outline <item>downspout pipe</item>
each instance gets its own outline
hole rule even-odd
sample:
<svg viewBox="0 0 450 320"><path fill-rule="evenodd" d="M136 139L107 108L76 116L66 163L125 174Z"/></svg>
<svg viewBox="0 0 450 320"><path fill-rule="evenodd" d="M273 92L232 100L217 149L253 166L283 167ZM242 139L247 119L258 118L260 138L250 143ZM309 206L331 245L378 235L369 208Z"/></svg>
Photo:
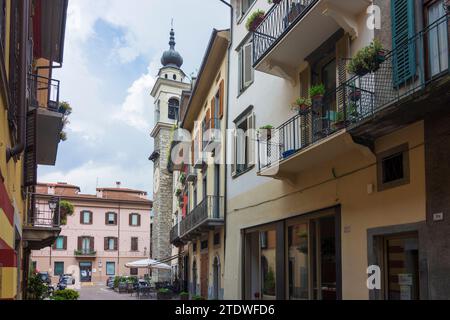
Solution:
<svg viewBox="0 0 450 320"><path fill-rule="evenodd" d="M18 128L18 136L17 143L12 147L7 148L6 153L6 159L8 163L13 158L18 157L25 149L26 123L26 99L27 77L27 58L28 32L28 1L20 1L21 15L21 27L20 31L21 35L20 44L20 55L19 59L20 67L20 75L19 77L20 81L19 88L19 100L17 108Z"/></svg>
<svg viewBox="0 0 450 320"><path fill-rule="evenodd" d="M231 52L233 41L233 8L231 4L223 0L219 0L223 3L230 8L230 41L228 49L227 66L227 90L226 123L226 132L229 128L228 126L229 122L229 118L230 92L230 72ZM226 249L227 227L227 208L228 208L227 204L228 196L227 198L228 192L228 166L227 162L228 154L227 148L228 144L228 141L225 141L225 186L224 209L224 259L223 264L225 267L226 253Z"/></svg>

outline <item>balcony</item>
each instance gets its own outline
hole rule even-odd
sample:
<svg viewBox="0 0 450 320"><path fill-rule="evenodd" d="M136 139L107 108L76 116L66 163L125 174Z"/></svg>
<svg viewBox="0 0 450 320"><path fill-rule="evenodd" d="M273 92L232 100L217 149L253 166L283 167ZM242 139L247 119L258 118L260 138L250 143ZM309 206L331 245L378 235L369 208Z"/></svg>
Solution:
<svg viewBox="0 0 450 320"><path fill-rule="evenodd" d="M263 21L253 34L253 62L256 70L284 78L295 82L297 77L296 70L311 53L334 34L342 28L354 38L358 37L358 29L357 16L371 4L370 0L283 0L278 4L273 5L266 15Z"/></svg>
<svg viewBox="0 0 450 320"><path fill-rule="evenodd" d="M184 244L180 237L180 224L178 224L172 228L170 232L170 243L175 246L181 246Z"/></svg>
<svg viewBox="0 0 450 320"><path fill-rule="evenodd" d="M28 243L28 247L32 250L39 250L51 246L59 235L61 231L61 227L59 204L61 199L58 197L54 197L42 195L31 194L28 198L28 215L26 223L23 229L24 230L23 239Z"/></svg>
<svg viewBox="0 0 450 320"><path fill-rule="evenodd" d="M224 198L217 196L208 196L183 219L180 223L180 238L185 241L192 239L205 232L224 225Z"/></svg>
<svg viewBox="0 0 450 320"><path fill-rule="evenodd" d="M97 256L97 252L93 250L89 249L84 249L80 250L74 250L74 256L79 259L92 259L96 257Z"/></svg>
<svg viewBox="0 0 450 320"><path fill-rule="evenodd" d="M387 54L376 71L359 76L353 77L331 92L327 92L321 100L314 101L310 109L295 116L277 128L259 137L259 175L281 179L294 179L296 174L323 162L330 161L342 154L361 147L373 149L374 140L422 119L429 113L438 112L440 108L448 108L448 93L450 91L449 54L449 35L436 37L439 32L447 30L450 19L448 14L436 22L406 41L405 43ZM399 60L414 55L417 66L409 76L400 77ZM442 49L436 53L431 47L431 43L433 47Z"/></svg>
<svg viewBox="0 0 450 320"><path fill-rule="evenodd" d="M60 140L60 135L63 124L63 114L60 110L59 105L59 91L60 83L58 80L50 79L37 75L31 74L28 75L29 91L29 100L30 112L36 115L33 120L33 124L32 129L35 130L36 138L36 158L37 164L44 165L54 165L56 161L58 147Z"/></svg>

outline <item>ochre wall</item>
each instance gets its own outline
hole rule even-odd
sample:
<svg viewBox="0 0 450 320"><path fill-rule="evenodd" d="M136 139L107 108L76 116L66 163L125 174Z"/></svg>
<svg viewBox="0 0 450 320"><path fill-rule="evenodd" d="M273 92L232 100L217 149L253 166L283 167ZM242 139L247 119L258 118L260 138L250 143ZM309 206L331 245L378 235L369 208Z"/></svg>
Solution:
<svg viewBox="0 0 450 320"><path fill-rule="evenodd" d="M377 140L375 144L376 154L405 143L410 143L410 184L377 193L377 172L375 155L366 152L354 151L339 157L328 163L312 168L300 176L299 183L294 186L282 181L273 180L251 191L229 200L227 218L227 237L225 275L225 299L241 298L241 286L243 279L241 272L242 258L242 243L241 230L252 227L312 212L341 204L342 224L342 265L343 299L368 299L369 295L366 285L368 261L367 250L367 229L378 227L419 222L425 220L425 185L424 130L423 122L419 122ZM374 193L368 194L368 185L373 185ZM333 179L332 167L340 178Z"/></svg>

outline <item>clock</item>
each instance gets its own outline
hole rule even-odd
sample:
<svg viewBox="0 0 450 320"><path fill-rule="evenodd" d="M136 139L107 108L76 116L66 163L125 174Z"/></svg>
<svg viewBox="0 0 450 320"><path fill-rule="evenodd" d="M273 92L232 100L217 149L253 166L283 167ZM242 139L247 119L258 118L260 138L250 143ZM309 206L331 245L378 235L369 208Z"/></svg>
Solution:
<svg viewBox="0 0 450 320"><path fill-rule="evenodd" d="M154 192L155 194L158 193L160 185L160 169L158 168L156 168L154 172Z"/></svg>

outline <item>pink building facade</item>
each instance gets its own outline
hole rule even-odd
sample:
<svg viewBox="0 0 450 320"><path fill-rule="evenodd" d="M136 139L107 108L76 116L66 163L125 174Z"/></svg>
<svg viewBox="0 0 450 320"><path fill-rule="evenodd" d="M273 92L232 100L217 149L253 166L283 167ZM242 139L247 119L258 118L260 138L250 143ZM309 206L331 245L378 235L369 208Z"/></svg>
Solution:
<svg viewBox="0 0 450 320"><path fill-rule="evenodd" d="M99 188L96 195L81 194L79 187L61 183L56 184L39 184L36 190L36 206L47 206L50 199L57 199L61 201L67 201L74 205L74 214L67 216L67 222L63 225L60 235L53 246L39 251L32 252L31 259L36 269L40 272L48 272L52 277L52 281L57 282L60 274L73 274L78 283L89 282L105 282L109 276L133 276L144 277L149 271L125 268L125 265L130 262L151 257L152 207L152 202L147 199L147 193L142 191L121 188L119 184L116 188Z"/></svg>

